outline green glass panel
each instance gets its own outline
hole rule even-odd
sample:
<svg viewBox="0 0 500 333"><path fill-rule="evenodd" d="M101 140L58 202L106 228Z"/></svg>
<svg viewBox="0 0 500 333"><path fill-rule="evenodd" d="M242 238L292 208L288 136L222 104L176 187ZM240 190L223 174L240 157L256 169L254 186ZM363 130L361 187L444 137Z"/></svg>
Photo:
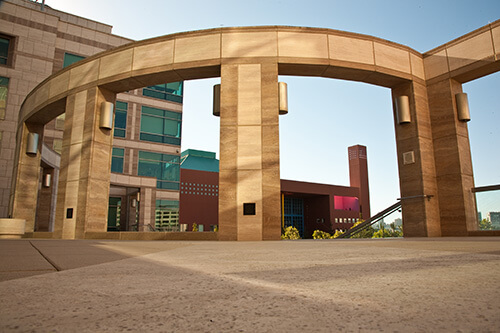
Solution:
<svg viewBox="0 0 500 333"><path fill-rule="evenodd" d="M126 129L127 116L127 112L126 111L122 111L118 110L115 113L115 122L114 124L115 128Z"/></svg>
<svg viewBox="0 0 500 333"><path fill-rule="evenodd" d="M122 110L127 111L128 109L128 103L120 101L116 101L115 106L116 104L116 109L118 110Z"/></svg>
<svg viewBox="0 0 500 333"><path fill-rule="evenodd" d="M127 137L126 136L126 131L122 129L119 129L115 128L114 131L114 137L123 138Z"/></svg>
<svg viewBox="0 0 500 333"><path fill-rule="evenodd" d="M178 208L179 206L179 201L169 200L156 200L156 208Z"/></svg>
<svg viewBox="0 0 500 333"><path fill-rule="evenodd" d="M7 64L10 40L5 38L0 38L0 64Z"/></svg>
<svg viewBox="0 0 500 333"><path fill-rule="evenodd" d="M165 118L169 118L172 119L181 120L182 118L182 114L180 113L175 112L166 110L164 110L164 114Z"/></svg>
<svg viewBox="0 0 500 333"><path fill-rule="evenodd" d="M64 54L64 59L63 68L64 68L71 65L72 64L85 58L85 57L67 53Z"/></svg>
<svg viewBox="0 0 500 333"><path fill-rule="evenodd" d="M164 119L164 125L163 134L164 134L176 137L180 137L180 129L179 122L175 120Z"/></svg>
<svg viewBox="0 0 500 333"><path fill-rule="evenodd" d="M163 133L163 119L149 116L147 115L142 115L141 120L141 124L140 128L141 132L145 132L150 133L162 135Z"/></svg>
<svg viewBox="0 0 500 333"><path fill-rule="evenodd" d="M158 178L156 179L161 178L161 164L162 163L153 161L139 160L138 167L138 175L141 176L151 177Z"/></svg>
<svg viewBox="0 0 500 333"><path fill-rule="evenodd" d="M123 173L123 165L124 159L121 157L112 157L111 170L111 172L118 173Z"/></svg>
<svg viewBox="0 0 500 333"><path fill-rule="evenodd" d="M123 173L124 155L124 149L122 148L113 148L112 151L111 172L118 173Z"/></svg>
<svg viewBox="0 0 500 333"><path fill-rule="evenodd" d="M149 114L158 116L163 117L164 115L164 110L150 107L146 106L143 106L142 109L142 113L145 114Z"/></svg>
<svg viewBox="0 0 500 333"><path fill-rule="evenodd" d="M143 151L139 151L139 159L149 160L160 161L162 160L162 154L150 152Z"/></svg>
<svg viewBox="0 0 500 333"><path fill-rule="evenodd" d="M124 155L124 149L122 148L113 148L112 151L112 155L114 156L123 157Z"/></svg>

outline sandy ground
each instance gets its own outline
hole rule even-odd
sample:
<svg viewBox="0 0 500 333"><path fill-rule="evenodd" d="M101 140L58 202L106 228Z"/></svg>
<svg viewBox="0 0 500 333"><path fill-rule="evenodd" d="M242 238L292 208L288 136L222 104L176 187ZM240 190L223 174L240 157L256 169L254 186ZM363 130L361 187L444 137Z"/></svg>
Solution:
<svg viewBox="0 0 500 333"><path fill-rule="evenodd" d="M474 238L340 240L313 240L266 242L210 242L124 241L0 240L0 332L118 332L122 331L175 332L492 332L500 332L500 238Z"/></svg>

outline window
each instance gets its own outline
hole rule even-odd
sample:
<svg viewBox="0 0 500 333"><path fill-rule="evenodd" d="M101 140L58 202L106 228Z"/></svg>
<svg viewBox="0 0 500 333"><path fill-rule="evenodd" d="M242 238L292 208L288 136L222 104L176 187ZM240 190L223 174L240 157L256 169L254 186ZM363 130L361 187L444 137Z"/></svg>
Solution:
<svg viewBox="0 0 500 333"><path fill-rule="evenodd" d="M1 120L5 119L6 109L6 104L7 100L8 90L9 79L5 77L0 77L0 120Z"/></svg>
<svg viewBox="0 0 500 333"><path fill-rule="evenodd" d="M179 201L169 200L156 200L155 219L155 227L157 231L179 231Z"/></svg>
<svg viewBox="0 0 500 333"><path fill-rule="evenodd" d="M6 65L10 66L11 64L11 56L13 43L13 39L12 37L8 37L4 35L0 35L0 65Z"/></svg>
<svg viewBox="0 0 500 333"><path fill-rule="evenodd" d="M119 197L110 197L109 199L108 214L108 226L107 231L120 231L120 227L121 207L121 198Z"/></svg>
<svg viewBox="0 0 500 333"><path fill-rule="evenodd" d="M68 53L65 53L64 56L63 68L70 66L72 64L85 58L85 57Z"/></svg>
<svg viewBox="0 0 500 333"><path fill-rule="evenodd" d="M114 137L125 138L126 136L127 113L128 107L128 103L119 101L116 101L115 105L116 107L115 117L114 124Z"/></svg>
<svg viewBox="0 0 500 333"><path fill-rule="evenodd" d="M143 89L143 95L146 96L175 102L182 103L183 99L183 82L174 82L172 83L168 83L151 86L147 87Z"/></svg>
<svg viewBox="0 0 500 333"><path fill-rule="evenodd" d="M176 112L144 106L142 108L140 131L140 140L154 142L176 145L181 145L181 134L182 114Z"/></svg>
<svg viewBox="0 0 500 333"><path fill-rule="evenodd" d="M112 151L112 155L111 172L118 173L123 173L124 155L124 149L122 148L113 148Z"/></svg>
<svg viewBox="0 0 500 333"><path fill-rule="evenodd" d="M162 189L175 190L179 190L180 172L180 157L176 155L172 155L149 152L139 151L138 176L156 177L157 181L157 188Z"/></svg>

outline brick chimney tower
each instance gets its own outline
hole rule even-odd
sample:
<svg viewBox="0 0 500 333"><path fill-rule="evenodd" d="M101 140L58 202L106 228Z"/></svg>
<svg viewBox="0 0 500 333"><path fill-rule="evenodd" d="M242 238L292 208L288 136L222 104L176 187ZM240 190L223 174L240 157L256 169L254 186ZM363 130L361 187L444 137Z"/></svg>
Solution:
<svg viewBox="0 0 500 333"><path fill-rule="evenodd" d="M367 159L367 150L366 146L358 145L348 147L349 164L350 186L359 188L359 201L361 217L365 220L371 217L368 176Z"/></svg>

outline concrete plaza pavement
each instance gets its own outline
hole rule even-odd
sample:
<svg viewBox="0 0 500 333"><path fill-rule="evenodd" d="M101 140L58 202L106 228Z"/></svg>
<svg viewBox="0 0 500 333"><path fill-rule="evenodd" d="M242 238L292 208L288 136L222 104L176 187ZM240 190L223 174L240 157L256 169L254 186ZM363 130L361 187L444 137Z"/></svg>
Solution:
<svg viewBox="0 0 500 333"><path fill-rule="evenodd" d="M53 240L29 239L0 241L0 332L108 332L131 331L166 332L372 332L500 332L500 237L472 237L467 238L337 240L316 240L257 242L114 241L108 240Z"/></svg>

